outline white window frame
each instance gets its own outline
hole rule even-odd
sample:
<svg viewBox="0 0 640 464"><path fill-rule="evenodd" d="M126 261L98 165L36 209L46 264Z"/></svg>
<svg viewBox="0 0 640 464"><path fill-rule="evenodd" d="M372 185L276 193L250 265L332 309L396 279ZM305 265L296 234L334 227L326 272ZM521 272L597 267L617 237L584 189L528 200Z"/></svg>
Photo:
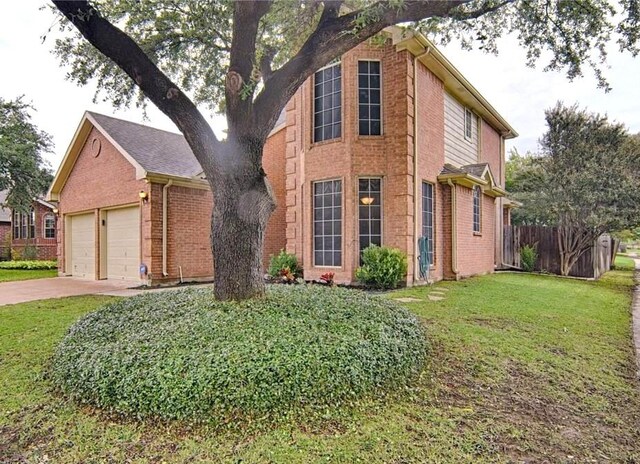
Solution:
<svg viewBox="0 0 640 464"><path fill-rule="evenodd" d="M334 268L338 269L343 267L344 259L344 207L345 195L344 186L345 184L343 178L333 178L329 179L316 180L311 182L312 210L311 210L312 244L312 259L314 267L325 268ZM315 229L316 219L315 221L316 201L315 188L316 184L326 183L327 182L340 182L341 191L340 192L340 210L341 214L340 219L340 237L341 241L340 254L340 264L338 265L316 264L316 249L315 242L316 236ZM336 237L333 233L330 237L334 238ZM332 249L331 251L335 253L337 250ZM323 234L322 238L328 237ZM324 254L324 245L322 251Z"/></svg>
<svg viewBox="0 0 640 464"><path fill-rule="evenodd" d="M42 235L44 239L55 239L56 237L56 219L54 214L52 213L46 213L43 218L43 228ZM47 220L49 219L53 220L53 227L48 229L47 224ZM47 230L53 230L53 236L51 237L47 237Z"/></svg>
<svg viewBox="0 0 640 464"><path fill-rule="evenodd" d="M473 137L473 121L474 115L472 111L468 107L464 107L463 133L465 140L471 141Z"/></svg>
<svg viewBox="0 0 640 464"><path fill-rule="evenodd" d="M343 137L344 130L343 119L344 121L343 94L343 79L344 75L342 67L342 60L337 60L317 70L313 75L313 85L311 90L312 94L312 106L313 108L311 125L312 131L311 138L313 143L321 143L338 140ZM316 140L316 94L316 76L318 72L322 71L335 66L340 66L340 136L328 138L324 138L321 140ZM326 125L322 124L320 127L323 129ZM322 112L327 111L327 110L323 108ZM335 110L332 106L331 111ZM323 94L323 98L327 95ZM332 125L336 123L333 121Z"/></svg>
<svg viewBox="0 0 640 464"><path fill-rule="evenodd" d="M478 235L482 233L482 196L483 194L480 186L475 185L472 190L473 212L472 223L473 233ZM477 207L477 213L475 212Z"/></svg>

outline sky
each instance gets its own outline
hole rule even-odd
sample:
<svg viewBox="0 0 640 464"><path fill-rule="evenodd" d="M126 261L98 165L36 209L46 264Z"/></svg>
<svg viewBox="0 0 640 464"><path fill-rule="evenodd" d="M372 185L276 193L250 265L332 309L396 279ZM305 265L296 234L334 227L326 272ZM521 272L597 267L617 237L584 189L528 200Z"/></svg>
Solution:
<svg viewBox="0 0 640 464"><path fill-rule="evenodd" d="M536 151L538 138L545 132L544 111L560 100L569 105L576 103L590 111L608 115L611 120L624 123L631 132L640 132L640 57L632 58L630 54L621 54L612 45L605 74L612 88L608 94L596 87L596 79L588 68L584 77L570 82L562 72L545 72L525 67L525 52L512 40L506 38L500 41L500 52L498 56L488 55L479 51L464 51L454 44L440 48L447 57L519 133L519 137L507 143L507 149L515 148L521 153ZM46 157L52 168L57 169L85 110L89 110L146 124L166 130L177 131L172 122L150 104L148 110L148 120L143 120L141 109L114 110L109 102L92 103L96 85L79 86L65 79L66 72L51 53L53 42L50 36L43 44L41 38L54 23L55 18L50 11L40 9L44 2L33 0L3 3L0 18L0 97L6 100L22 95L37 109L32 115L34 123L41 129L52 135L55 146L54 152ZM203 110L219 137L224 133L225 121L223 116L210 117L208 110Z"/></svg>

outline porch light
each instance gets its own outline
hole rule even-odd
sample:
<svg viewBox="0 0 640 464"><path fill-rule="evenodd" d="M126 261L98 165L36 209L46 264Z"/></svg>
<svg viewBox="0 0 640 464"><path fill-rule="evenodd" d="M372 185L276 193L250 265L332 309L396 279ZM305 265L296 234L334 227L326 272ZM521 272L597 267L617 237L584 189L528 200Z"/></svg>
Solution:
<svg viewBox="0 0 640 464"><path fill-rule="evenodd" d="M53 214L57 215L59 212L58 208L53 208L52 210Z"/></svg>
<svg viewBox="0 0 640 464"><path fill-rule="evenodd" d="M141 200L146 201L148 200L148 193L145 191L142 190L139 192L139 196Z"/></svg>
<svg viewBox="0 0 640 464"><path fill-rule="evenodd" d="M364 205L370 206L374 201L374 198L372 197L362 197L361 199L360 197L360 202Z"/></svg>

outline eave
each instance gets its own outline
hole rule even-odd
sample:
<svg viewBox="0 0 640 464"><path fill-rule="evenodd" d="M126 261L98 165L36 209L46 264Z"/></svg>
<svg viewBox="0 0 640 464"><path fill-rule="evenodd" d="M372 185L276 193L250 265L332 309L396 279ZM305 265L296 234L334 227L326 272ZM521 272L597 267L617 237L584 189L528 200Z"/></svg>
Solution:
<svg viewBox="0 0 640 464"><path fill-rule="evenodd" d="M478 185L486 195L493 197L502 197L506 195L506 191L490 182L490 181L479 178L467 173L448 173L446 174L442 174L437 177L438 182L445 184L451 183L468 188L473 188Z"/></svg>
<svg viewBox="0 0 640 464"><path fill-rule="evenodd" d="M398 27L391 28L393 35L393 41L398 51L407 50L440 79L444 84L446 90L479 115L506 139L516 138L519 134L498 112L487 100L437 48L435 44L419 33L408 32Z"/></svg>

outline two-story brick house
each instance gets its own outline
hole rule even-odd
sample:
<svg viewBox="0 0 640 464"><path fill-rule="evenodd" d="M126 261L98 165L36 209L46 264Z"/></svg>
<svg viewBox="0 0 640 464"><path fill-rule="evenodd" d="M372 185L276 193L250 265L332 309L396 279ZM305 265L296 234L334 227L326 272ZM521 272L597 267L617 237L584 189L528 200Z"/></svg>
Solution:
<svg viewBox="0 0 640 464"><path fill-rule="evenodd" d="M517 135L508 123L438 50L433 44L419 34L404 36L399 31L383 45L363 43L316 73L301 87L286 107L286 248L303 262L306 279L317 279L326 271L334 271L337 281L351 282L359 264L361 250L372 243L398 248L407 254L409 265L406 281L409 285L428 280L450 279L491 272L501 263L504 183L504 141Z"/></svg>

